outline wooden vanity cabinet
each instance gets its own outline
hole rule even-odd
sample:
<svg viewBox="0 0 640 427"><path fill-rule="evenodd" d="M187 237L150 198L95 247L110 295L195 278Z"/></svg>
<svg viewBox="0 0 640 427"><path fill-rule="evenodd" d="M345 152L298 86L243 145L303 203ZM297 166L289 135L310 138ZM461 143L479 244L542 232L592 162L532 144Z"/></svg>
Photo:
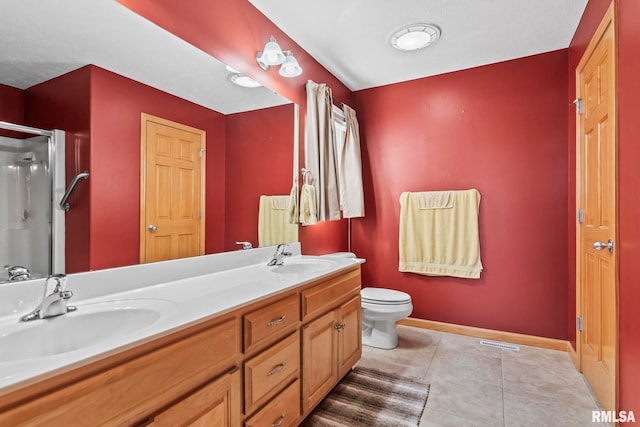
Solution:
<svg viewBox="0 0 640 427"><path fill-rule="evenodd" d="M218 426L222 427L295 426L314 408L361 357L360 269L357 267L280 293L238 308L218 317L101 359L2 396L0 400L0 425L56 426L60 425L97 426Z"/></svg>
<svg viewBox="0 0 640 427"><path fill-rule="evenodd" d="M136 357L125 360L107 369L99 371L58 389L49 389L46 381L32 388L33 397L26 399L24 403L6 410L0 408L0 425L56 426L60 425L99 426L117 426L146 424L169 406L177 406L184 398L191 402L200 400L191 397L194 392L237 366L241 355L240 322L238 318L231 318L198 331ZM228 409L231 421L236 420L236 424L223 424L228 426L238 425L241 414L241 405L236 403Z"/></svg>
<svg viewBox="0 0 640 427"><path fill-rule="evenodd" d="M242 398L241 371L237 368L232 371L213 381L187 396L165 410L149 419L149 423L144 422L139 424L157 427L167 427L184 426L197 427L228 426L241 426L241 402Z"/></svg>
<svg viewBox="0 0 640 427"><path fill-rule="evenodd" d="M360 358L362 350L361 336L362 332L359 271L339 276L330 282L321 284L302 292L303 310L307 306L307 318L315 318L302 326L302 364L303 368L302 379L302 412L305 417L329 392Z"/></svg>

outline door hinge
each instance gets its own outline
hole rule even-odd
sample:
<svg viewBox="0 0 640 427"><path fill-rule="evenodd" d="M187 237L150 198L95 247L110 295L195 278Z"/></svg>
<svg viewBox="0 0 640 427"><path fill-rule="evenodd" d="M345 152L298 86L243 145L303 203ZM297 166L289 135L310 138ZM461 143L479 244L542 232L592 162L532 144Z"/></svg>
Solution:
<svg viewBox="0 0 640 427"><path fill-rule="evenodd" d="M200 209L198 212L198 219L202 219L202 212Z"/></svg>
<svg viewBox="0 0 640 427"><path fill-rule="evenodd" d="M580 98L576 98L573 102L576 106L576 110L578 114L583 114L583 100Z"/></svg>
<svg viewBox="0 0 640 427"><path fill-rule="evenodd" d="M199 153L199 158L202 159L204 154L204 150L205 152L204 148L200 148Z"/></svg>
<svg viewBox="0 0 640 427"><path fill-rule="evenodd" d="M580 208L578 209L577 210L577 220L579 224L582 224L584 221L584 209Z"/></svg>
<svg viewBox="0 0 640 427"><path fill-rule="evenodd" d="M583 318L582 316L578 316L577 319L577 328L579 332L583 331Z"/></svg>

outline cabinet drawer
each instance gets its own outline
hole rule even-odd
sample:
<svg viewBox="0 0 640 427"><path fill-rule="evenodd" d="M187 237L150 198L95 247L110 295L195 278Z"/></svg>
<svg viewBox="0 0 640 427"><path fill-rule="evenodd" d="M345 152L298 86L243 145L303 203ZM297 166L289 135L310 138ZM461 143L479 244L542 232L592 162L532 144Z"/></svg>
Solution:
<svg viewBox="0 0 640 427"><path fill-rule="evenodd" d="M181 340L43 396L0 414L1 424L38 426L65 425L80 425L95 426L113 426L129 424L133 420L145 419L159 408L167 405L235 364L240 353L240 322L236 319L231 319Z"/></svg>
<svg viewBox="0 0 640 427"><path fill-rule="evenodd" d="M240 396L242 391L240 375L241 371L237 368L232 372L228 373L204 386L154 417L152 421L147 425L155 427L195 426L213 426L217 425L230 426L240 426L241 406L242 402Z"/></svg>
<svg viewBox="0 0 640 427"><path fill-rule="evenodd" d="M300 416L300 381L296 380L264 407L249 419L245 423L245 427L272 427L274 426L283 427L296 426Z"/></svg>
<svg viewBox="0 0 640 427"><path fill-rule="evenodd" d="M356 269L334 278L326 281L302 292L302 320L304 321L323 313L333 308L348 296L359 292L361 285L360 270Z"/></svg>
<svg viewBox="0 0 640 427"><path fill-rule="evenodd" d="M257 347L261 344L269 341L283 331L286 331L291 326L299 322L299 301L297 293L269 305L253 311L244 316L244 351L247 352Z"/></svg>
<svg viewBox="0 0 640 427"><path fill-rule="evenodd" d="M292 380L298 377L300 364L300 331L296 332L244 363L245 399L245 414L249 414L259 406L275 395L281 390Z"/></svg>

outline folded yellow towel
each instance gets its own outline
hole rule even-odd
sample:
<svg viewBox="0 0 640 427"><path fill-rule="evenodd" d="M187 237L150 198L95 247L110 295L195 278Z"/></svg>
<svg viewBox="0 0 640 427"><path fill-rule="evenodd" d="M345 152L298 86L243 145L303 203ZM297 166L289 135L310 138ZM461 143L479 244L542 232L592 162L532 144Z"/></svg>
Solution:
<svg viewBox="0 0 640 427"><path fill-rule="evenodd" d="M455 203L454 201L455 195L453 191L436 191L432 192L426 192L416 193L415 192L418 204L418 209L436 209L453 208Z"/></svg>
<svg viewBox="0 0 640 427"><path fill-rule="evenodd" d="M478 210L481 196L476 189L462 191L442 192L402 193L400 200L401 207L400 216L399 250L400 256L399 271L438 276L450 276L466 278L479 278L482 270L478 226ZM450 197L443 193L451 193Z"/></svg>
<svg viewBox="0 0 640 427"><path fill-rule="evenodd" d="M298 228L297 224L290 224L288 221L288 210L289 196L264 196L260 196L258 219L258 241L259 247L270 246L283 243L289 243L298 241ZM286 204L283 204L283 200L286 200Z"/></svg>
<svg viewBox="0 0 640 427"><path fill-rule="evenodd" d="M301 189L300 202L300 223L303 225L309 225L316 224L317 222L316 192L314 186L309 184L304 184Z"/></svg>
<svg viewBox="0 0 640 427"><path fill-rule="evenodd" d="M271 208L277 210L289 210L290 200L290 196L269 196L271 201Z"/></svg>

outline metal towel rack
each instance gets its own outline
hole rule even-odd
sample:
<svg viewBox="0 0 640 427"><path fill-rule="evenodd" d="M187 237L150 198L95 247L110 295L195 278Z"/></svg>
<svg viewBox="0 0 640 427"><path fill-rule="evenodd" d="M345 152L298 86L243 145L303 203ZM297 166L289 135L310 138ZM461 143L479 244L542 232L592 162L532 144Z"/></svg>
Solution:
<svg viewBox="0 0 640 427"><path fill-rule="evenodd" d="M67 188L60 202L60 208L66 211L68 211L70 207L69 203L67 201L70 195L74 189L80 179L85 178L83 179L88 179L89 175L89 171L84 171L84 172L77 174L73 179Z"/></svg>

